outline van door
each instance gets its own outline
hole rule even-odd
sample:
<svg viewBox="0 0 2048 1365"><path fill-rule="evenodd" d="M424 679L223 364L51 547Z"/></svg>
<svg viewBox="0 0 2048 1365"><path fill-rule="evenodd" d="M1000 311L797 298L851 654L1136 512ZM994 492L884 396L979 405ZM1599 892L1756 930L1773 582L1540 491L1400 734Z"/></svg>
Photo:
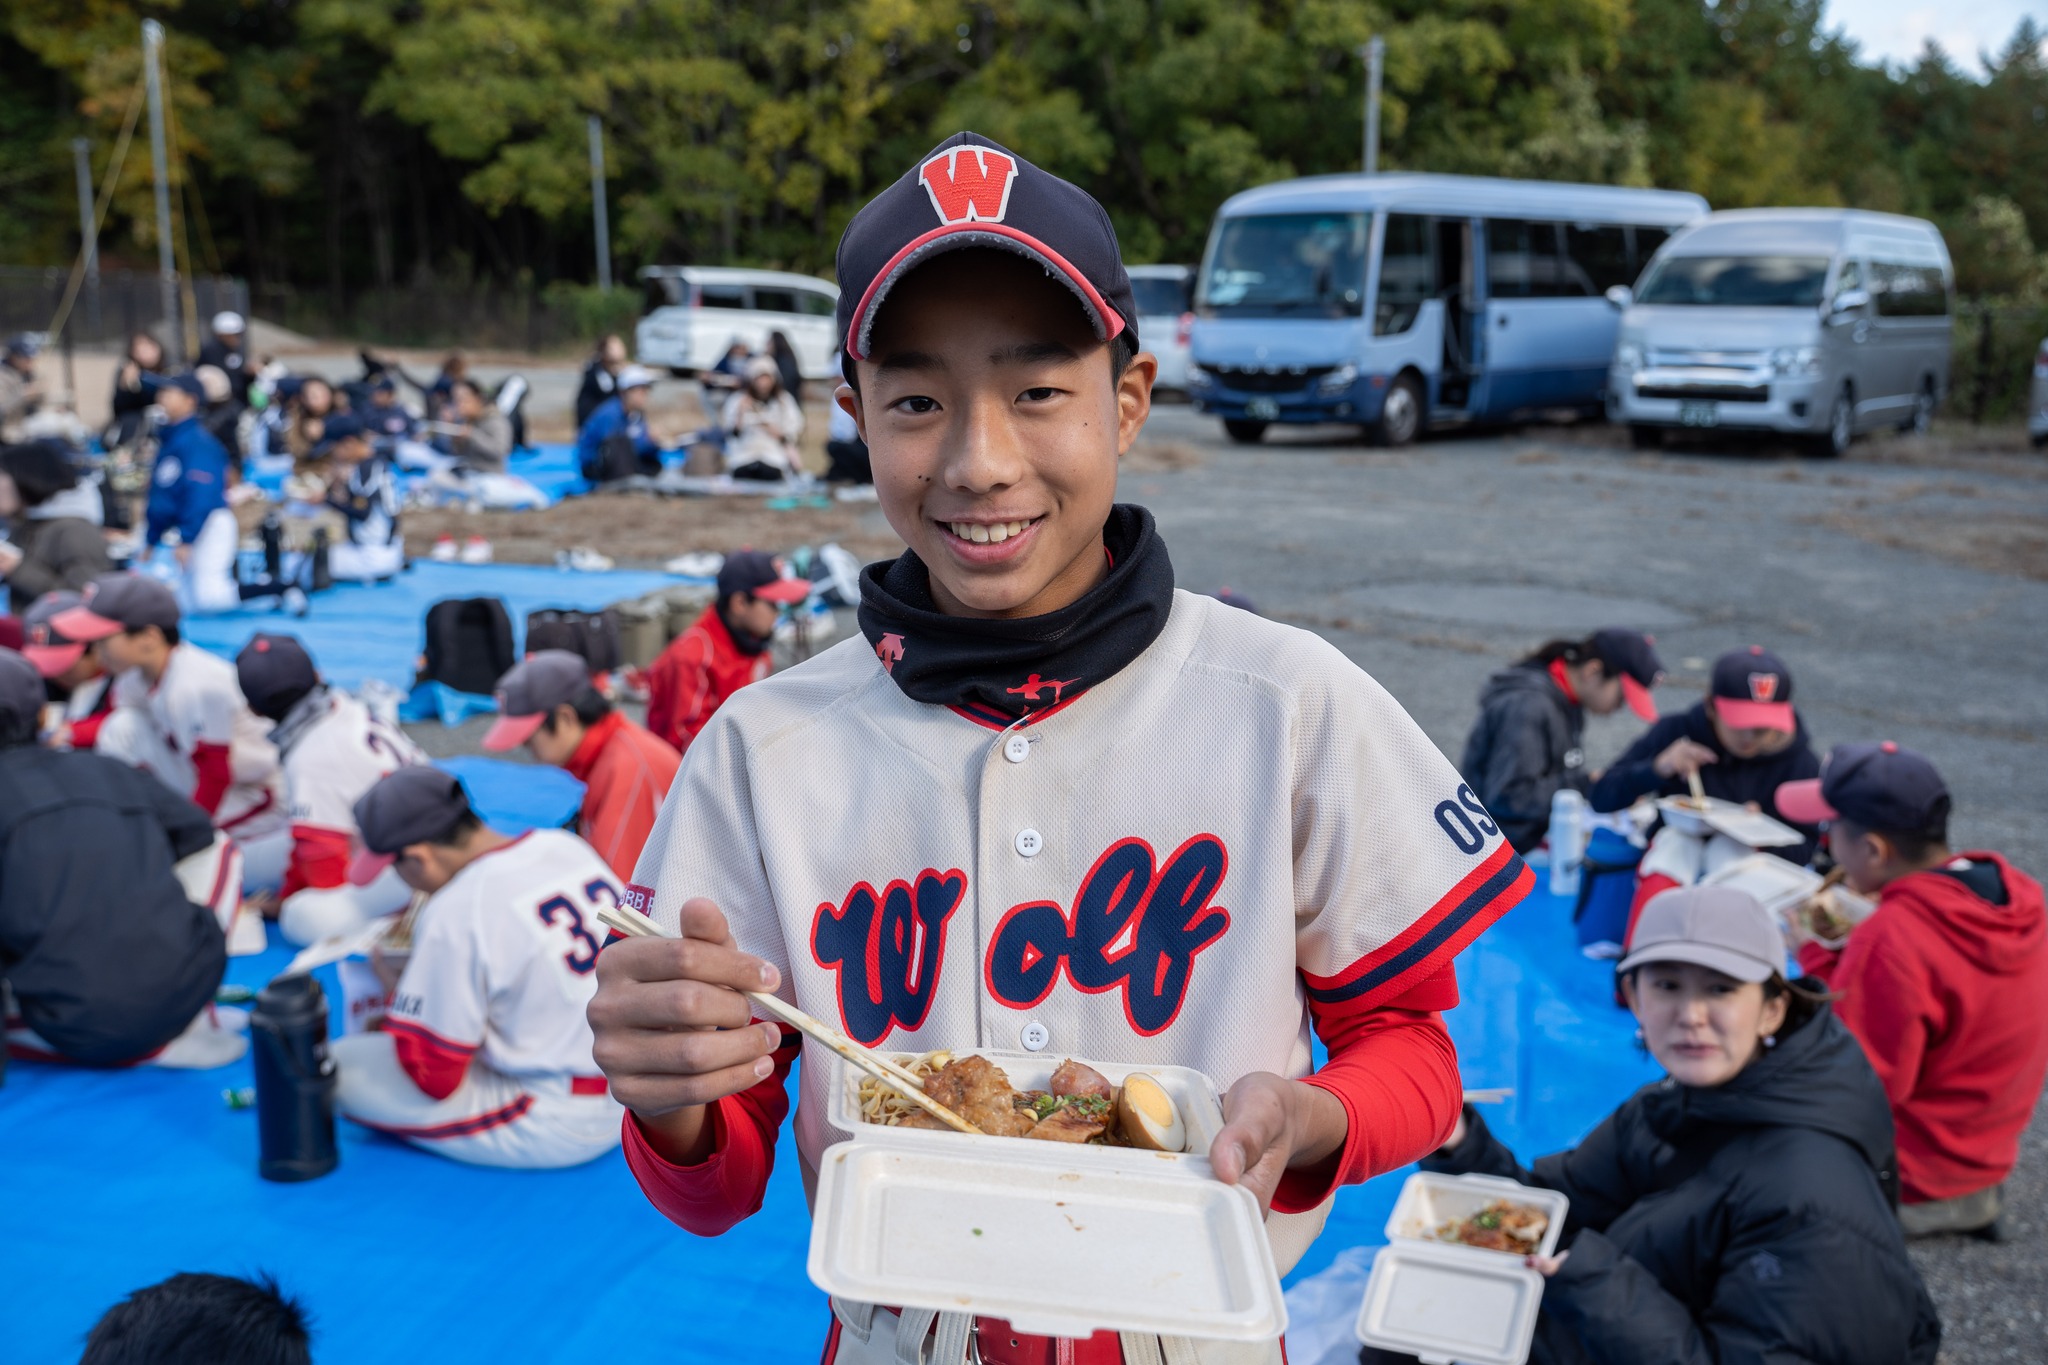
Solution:
<svg viewBox="0 0 2048 1365"><path fill-rule="evenodd" d="M756 285L753 290L754 304L763 325L771 331L780 331L789 339L798 359L799 370L807 377L817 377L829 372L833 345L832 315L836 305L830 296L821 291L779 283Z"/></svg>
<svg viewBox="0 0 2048 1365"><path fill-rule="evenodd" d="M1864 263L1852 257L1841 262L1821 333L1823 353L1822 372L1829 384L1816 398L1816 411L1824 414L1845 381L1851 385L1856 397L1855 426L1861 431L1867 424L1868 403L1872 391L1883 386L1881 359L1873 348L1872 305L1840 312L1834 310L1834 301L1853 291L1868 291L1869 279Z"/></svg>
<svg viewBox="0 0 2048 1365"><path fill-rule="evenodd" d="M1486 220L1486 301L1484 318L1486 385L1485 412L1501 416L1525 409L1563 406L1594 407L1602 401L1616 323L1612 307L1603 298L1583 292L1564 253L1561 223L1499 218Z"/></svg>
<svg viewBox="0 0 2048 1365"><path fill-rule="evenodd" d="M691 334L691 367L700 370L710 369L722 359L736 339L756 351L765 346L766 336L747 313L750 303L746 286L736 282L691 282L696 305L690 312Z"/></svg>
<svg viewBox="0 0 2048 1365"><path fill-rule="evenodd" d="M1871 263L1878 348L1882 350L1886 387L1882 409L1873 404L1873 414L1895 422L1905 421L1923 387L1931 382L1939 393L1942 359L1950 340L1944 275L1938 264L1879 258Z"/></svg>

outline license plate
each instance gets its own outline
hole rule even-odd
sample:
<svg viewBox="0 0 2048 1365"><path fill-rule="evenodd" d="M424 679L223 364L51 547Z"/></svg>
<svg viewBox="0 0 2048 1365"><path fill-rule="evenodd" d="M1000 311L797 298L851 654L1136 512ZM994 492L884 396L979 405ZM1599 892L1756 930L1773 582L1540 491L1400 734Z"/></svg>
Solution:
<svg viewBox="0 0 2048 1365"><path fill-rule="evenodd" d="M1279 415L1279 406L1276 400L1269 398L1254 398L1247 401L1246 406L1247 417L1252 419L1267 420L1276 419Z"/></svg>
<svg viewBox="0 0 2048 1365"><path fill-rule="evenodd" d="M1715 402L1681 402L1679 410L1679 421L1682 426L1691 427L1713 427L1718 425L1718 408Z"/></svg>

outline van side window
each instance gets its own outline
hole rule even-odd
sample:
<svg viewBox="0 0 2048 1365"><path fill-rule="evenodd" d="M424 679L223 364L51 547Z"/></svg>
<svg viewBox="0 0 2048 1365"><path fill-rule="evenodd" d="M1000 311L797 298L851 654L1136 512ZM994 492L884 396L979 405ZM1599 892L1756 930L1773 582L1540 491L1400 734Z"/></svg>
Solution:
<svg viewBox="0 0 2048 1365"><path fill-rule="evenodd" d="M1656 251L1671 234L1664 228L1638 225L1631 228L1634 244L1633 268L1638 276ZM1634 283L1630 280L1624 283Z"/></svg>
<svg viewBox="0 0 2048 1365"><path fill-rule="evenodd" d="M651 313L661 308L679 304L684 301L679 277L671 274L651 273L642 277L643 313Z"/></svg>
<svg viewBox="0 0 2048 1365"><path fill-rule="evenodd" d="M807 290L797 290L798 311L808 316L831 317L836 313L836 300L831 296L817 291Z"/></svg>
<svg viewBox="0 0 2048 1365"><path fill-rule="evenodd" d="M1382 336L1406 333L1413 325L1424 301L1434 296L1436 284L1428 219L1416 215L1389 214L1386 221L1378 293L1374 314L1373 333Z"/></svg>
<svg viewBox="0 0 2048 1365"><path fill-rule="evenodd" d="M706 284L699 287L698 294L699 307L743 310L749 307L744 287L738 285L720 284Z"/></svg>
<svg viewBox="0 0 2048 1365"><path fill-rule="evenodd" d="M1880 316L1893 317L1943 316L1947 311L1946 289L1941 270L1933 266L1881 261L1871 263L1871 291Z"/></svg>
<svg viewBox="0 0 2048 1365"><path fill-rule="evenodd" d="M1557 223L1507 219L1489 219L1486 226L1488 291L1493 298L1577 297L1579 291L1566 277L1565 264L1559 253Z"/></svg>
<svg viewBox="0 0 2048 1365"><path fill-rule="evenodd" d="M1863 288L1861 264L1853 259L1844 262L1840 270L1835 291L1836 295L1849 291Z"/></svg>
<svg viewBox="0 0 2048 1365"><path fill-rule="evenodd" d="M1574 292L1587 296L1601 296L1614 285L1633 285L1636 273L1631 264L1627 228L1619 225L1567 224L1564 230L1567 257L1566 271Z"/></svg>
<svg viewBox="0 0 2048 1365"><path fill-rule="evenodd" d="M753 291L755 310L782 313L798 313L796 291L787 288L767 286L756 286Z"/></svg>

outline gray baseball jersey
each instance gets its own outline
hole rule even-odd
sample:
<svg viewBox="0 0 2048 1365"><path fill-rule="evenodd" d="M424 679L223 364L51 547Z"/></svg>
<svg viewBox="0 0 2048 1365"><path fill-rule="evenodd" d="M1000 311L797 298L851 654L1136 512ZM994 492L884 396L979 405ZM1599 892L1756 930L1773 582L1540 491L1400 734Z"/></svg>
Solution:
<svg viewBox="0 0 2048 1365"><path fill-rule="evenodd" d="M1310 1017L1368 1010L1417 986L1524 894L1533 879L1451 765L1383 688L1317 636L1181 591L1162 634L1115 676L1020 723L908 699L864 639L850 639L803 665L736 693L692 746L644 851L628 896L672 930L684 899L705 895L723 910L741 947L778 965L785 998L872 1047L1031 1050L1114 1062L1194 1066L1224 1088L1253 1070L1299 1077L1311 1071ZM803 1067L795 1134L807 1169L840 1134L830 1125L824 1083L834 1069L813 1053ZM1318 1233L1328 1206L1267 1224L1284 1272ZM1059 681L1032 679L1050 704Z"/></svg>

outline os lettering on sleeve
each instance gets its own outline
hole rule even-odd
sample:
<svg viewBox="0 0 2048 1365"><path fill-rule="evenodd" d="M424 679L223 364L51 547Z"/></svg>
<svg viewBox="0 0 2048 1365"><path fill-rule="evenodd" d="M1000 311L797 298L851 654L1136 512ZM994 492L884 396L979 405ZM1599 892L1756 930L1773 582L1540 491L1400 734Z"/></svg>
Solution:
<svg viewBox="0 0 2048 1365"><path fill-rule="evenodd" d="M935 997L948 921L962 902L966 887L965 872L925 869L913 882L892 881L880 893L867 883L856 885L840 906L819 905L810 938L813 960L822 968L835 971L842 1022L848 1035L865 1046L877 1046L895 1027L913 1031L921 1026Z"/></svg>
<svg viewBox="0 0 2048 1365"><path fill-rule="evenodd" d="M1462 854L1477 854L1485 848L1488 840L1499 834L1499 827L1491 818L1469 785L1460 785L1454 800L1448 799L1438 804L1434 813L1436 821Z"/></svg>
<svg viewBox="0 0 2048 1365"><path fill-rule="evenodd" d="M1069 916L1051 902L1026 903L1011 910L996 927L984 966L986 986L995 998L1015 1008L1028 1009L1042 1002L1054 987L1062 965L1075 987L1090 994L1121 988L1127 1023L1142 1036L1155 1036L1171 1025L1182 1008L1196 957L1228 931L1229 911L1211 903L1227 872L1227 852L1219 838L1206 834L1192 837L1159 865L1149 844L1138 838L1125 839L1108 848L1084 879Z"/></svg>

